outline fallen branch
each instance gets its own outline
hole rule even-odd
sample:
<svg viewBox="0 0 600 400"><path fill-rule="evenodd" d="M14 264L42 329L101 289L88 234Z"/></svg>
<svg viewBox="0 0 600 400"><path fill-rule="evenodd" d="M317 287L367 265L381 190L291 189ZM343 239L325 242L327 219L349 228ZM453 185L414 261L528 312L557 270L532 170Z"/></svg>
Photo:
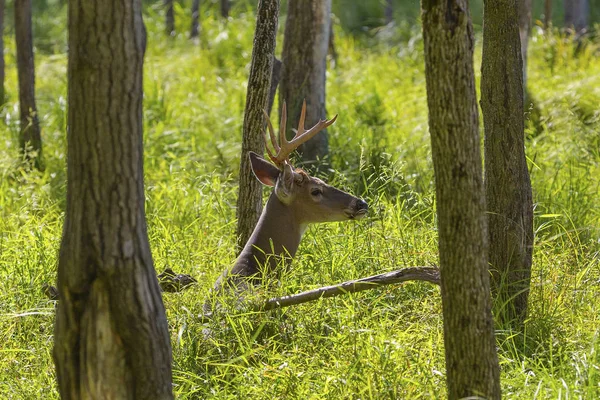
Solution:
<svg viewBox="0 0 600 400"><path fill-rule="evenodd" d="M296 305L316 300L322 298L327 298L349 293L353 293L376 288L385 285L417 280L424 281L439 285L440 281L440 273L438 267L411 267L363 278L353 280L330 286L323 287L292 295L269 299L259 309L263 311Z"/></svg>

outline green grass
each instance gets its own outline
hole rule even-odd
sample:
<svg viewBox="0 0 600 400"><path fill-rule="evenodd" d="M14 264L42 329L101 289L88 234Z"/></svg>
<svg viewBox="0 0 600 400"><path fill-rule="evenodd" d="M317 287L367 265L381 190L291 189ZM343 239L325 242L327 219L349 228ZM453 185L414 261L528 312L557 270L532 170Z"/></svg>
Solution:
<svg viewBox="0 0 600 400"><path fill-rule="evenodd" d="M159 271L168 266L198 278L199 284L186 292L164 295L174 352L174 381L177 398L404 399L446 397L440 289L424 283L411 283L264 313L239 311L205 326L197 317L213 281L234 259L235 206L242 120L255 17L241 8L226 25L211 14L203 19L200 46L187 41L185 32L170 41L162 33L162 19L150 8L145 16L149 34L145 68L145 160L148 228L155 265ZM537 105L528 124L526 145L534 190L536 242L534 254L531 311L524 338L497 327L503 391L506 398L600 398L600 198L600 64L598 43L589 43L577 52L574 45L556 32L547 38L536 33L531 43L529 89ZM367 221L314 226L306 234L293 267L269 294L290 293L407 266L437 263L434 187L428 133L422 43L415 28L416 36L410 43L388 40L379 44L337 31L338 65L328 74L327 103L329 114L340 113L337 123L330 129L333 171L325 171L327 180L368 200L372 210ZM42 294L42 283L54 283L65 208L66 57L63 37L40 39L44 48L37 53L37 97L43 131L46 171L25 175L19 168L17 145L17 90L13 38L7 35L7 102L1 110L0 146L0 399L57 399L51 356L54 304ZM65 16L49 19L48 32L54 32ZM176 9L180 28L189 25L182 9ZM206 340L201 331L210 326L216 334Z"/></svg>

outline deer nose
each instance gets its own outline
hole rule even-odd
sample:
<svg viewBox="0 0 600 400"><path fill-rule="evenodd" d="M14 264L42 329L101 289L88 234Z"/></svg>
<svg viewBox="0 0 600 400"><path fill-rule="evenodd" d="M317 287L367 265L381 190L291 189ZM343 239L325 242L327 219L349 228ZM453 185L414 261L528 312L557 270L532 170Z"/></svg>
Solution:
<svg viewBox="0 0 600 400"><path fill-rule="evenodd" d="M368 210L368 204L364 201L360 199L358 199L356 205L356 209L359 210Z"/></svg>

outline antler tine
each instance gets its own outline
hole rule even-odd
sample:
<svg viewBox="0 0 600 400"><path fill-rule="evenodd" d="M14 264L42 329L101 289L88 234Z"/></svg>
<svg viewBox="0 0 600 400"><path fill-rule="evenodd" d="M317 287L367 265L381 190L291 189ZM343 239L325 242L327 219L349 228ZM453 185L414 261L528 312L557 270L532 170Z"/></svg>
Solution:
<svg viewBox="0 0 600 400"><path fill-rule="evenodd" d="M287 120L287 111L286 102L284 101L282 106L281 117L280 125L279 138L279 142L281 147L284 147L287 142L286 136ZM287 160L289 153L283 157L285 158L283 159Z"/></svg>
<svg viewBox="0 0 600 400"><path fill-rule="evenodd" d="M263 108L263 112L266 119L269 133L271 142L273 146L276 153L280 153L281 149L277 142L273 127L271 122L269 116ZM273 162L277 163L277 156L273 154L271 150L268 145L268 140L266 131L267 130L263 131L265 143L265 147L270 158Z"/></svg>
<svg viewBox="0 0 600 400"><path fill-rule="evenodd" d="M328 120L320 120L311 128L307 131L304 127L305 116L306 112L306 101L304 100L298 125L294 138L285 144L291 145L292 150L298 147L316 135L317 133L331 125L336 121L338 115L336 114L332 119Z"/></svg>
<svg viewBox="0 0 600 400"><path fill-rule="evenodd" d="M337 120L337 114L331 120L320 120L313 127L308 130L304 129L304 124L306 112L306 101L303 102L301 113L297 129L294 138L290 141L286 140L285 134L287 119L287 108L284 100L282 108L279 134L279 145L277 142L274 130L269 117L265 110L264 113L267 120L271 143L272 143L276 154L274 155L267 145L266 148L271 160L280 168L289 161L288 157L294 150L317 134L317 133L331 125ZM266 144L268 142L266 130L264 136Z"/></svg>

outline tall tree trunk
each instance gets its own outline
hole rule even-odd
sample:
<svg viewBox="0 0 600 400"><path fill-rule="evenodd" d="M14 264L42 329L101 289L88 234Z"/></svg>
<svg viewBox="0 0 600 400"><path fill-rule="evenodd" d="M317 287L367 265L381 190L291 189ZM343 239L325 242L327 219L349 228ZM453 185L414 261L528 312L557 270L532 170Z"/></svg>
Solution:
<svg viewBox="0 0 600 400"><path fill-rule="evenodd" d="M330 31L330 24L331 0L290 0L288 4L288 13L285 30L282 56L283 68L280 86L280 109L284 100L287 104L288 116L288 134L298 122L303 100L306 99L307 106L305 126L312 126L322 119L326 119L325 99L326 63ZM324 157L328 154L328 137L325 129L300 147L303 160L311 162Z"/></svg>
<svg viewBox="0 0 600 400"><path fill-rule="evenodd" d="M524 149L524 120L521 48L519 41L519 28L517 24L517 6L514 0L486 0L484 4L484 22L481 90L481 106L484 118L485 136L485 184L488 216L489 258L492 274L492 291L497 298L496 303L503 306L497 316L503 323L522 323L526 316L531 273L533 238L533 212L531 184Z"/></svg>
<svg viewBox="0 0 600 400"><path fill-rule="evenodd" d="M32 32L32 15L31 0L15 0L14 5L15 29L15 35L17 55L17 63L19 86L20 122L20 148L27 160L33 163L36 168L41 168L42 146L41 132L40 128L35 99L35 77L33 47Z"/></svg>
<svg viewBox="0 0 600 400"><path fill-rule="evenodd" d="M474 41L467 0L422 0L422 21L424 41L429 124L436 185L436 199L438 219L440 266L448 392L448 399L459 399L474 396L490 399L500 399L499 370L491 311L487 257L487 226L484 207L485 201L482 177L478 117L473 66Z"/></svg>
<svg viewBox="0 0 600 400"><path fill-rule="evenodd" d="M190 33L190 37L191 39L196 38L199 36L199 29L200 25L199 20L200 10L200 0L192 0L192 19Z"/></svg>
<svg viewBox="0 0 600 400"><path fill-rule="evenodd" d="M523 82L522 86L524 95L526 98L527 88L527 75L528 45L531 28L532 12L532 0L516 0L516 6L518 18L518 24L520 40L520 44L522 63L522 67Z"/></svg>
<svg viewBox="0 0 600 400"><path fill-rule="evenodd" d="M68 121L68 176L66 217L58 263L58 285L60 300L56 313L54 358L61 399L172 399L171 351L167 321L149 247L144 208L142 121L142 79L145 38L141 0L71 0L69 4Z"/></svg>
<svg viewBox="0 0 600 400"><path fill-rule="evenodd" d="M175 36L176 32L175 33L174 11L173 4L173 0L163 0L165 11L165 30L168 36Z"/></svg>
<svg viewBox="0 0 600 400"><path fill-rule="evenodd" d="M262 185L252 174L248 152L252 151L258 154L264 154L263 131L265 127L264 111L268 106L268 101L274 58L279 10L279 0L260 0L257 9L256 29L254 38L243 125L242 148L239 177L239 193L237 203L237 237L238 251L242 249L249 238L257 222L262 210Z"/></svg>
<svg viewBox="0 0 600 400"><path fill-rule="evenodd" d="M5 85L4 87L5 79L5 72L4 49L3 33L4 31L4 20L5 0L0 0L0 108L4 104L5 98Z"/></svg>
<svg viewBox="0 0 600 400"><path fill-rule="evenodd" d="M230 4L230 0L220 0L220 6L221 16L226 19L229 17Z"/></svg>
<svg viewBox="0 0 600 400"><path fill-rule="evenodd" d="M574 30L578 34L585 30L587 30L589 22L589 15L590 9L589 4L589 0L564 0L565 20L565 27Z"/></svg>

